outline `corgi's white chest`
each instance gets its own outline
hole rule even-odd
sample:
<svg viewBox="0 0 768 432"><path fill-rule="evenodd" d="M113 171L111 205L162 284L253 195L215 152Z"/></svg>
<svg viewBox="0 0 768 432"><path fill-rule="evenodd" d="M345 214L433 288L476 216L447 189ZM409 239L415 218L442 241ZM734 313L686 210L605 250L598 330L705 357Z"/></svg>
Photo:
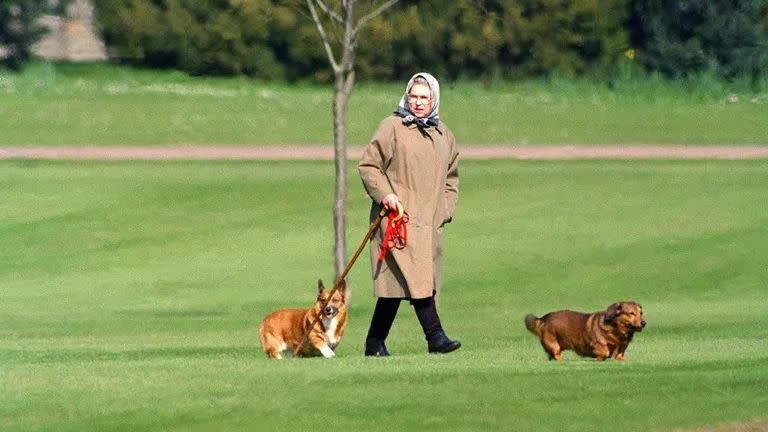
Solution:
<svg viewBox="0 0 768 432"><path fill-rule="evenodd" d="M338 324L338 316L331 319L323 318L323 325L325 329L325 333L327 337L329 346L332 348L334 348L340 343L336 336L336 331Z"/></svg>

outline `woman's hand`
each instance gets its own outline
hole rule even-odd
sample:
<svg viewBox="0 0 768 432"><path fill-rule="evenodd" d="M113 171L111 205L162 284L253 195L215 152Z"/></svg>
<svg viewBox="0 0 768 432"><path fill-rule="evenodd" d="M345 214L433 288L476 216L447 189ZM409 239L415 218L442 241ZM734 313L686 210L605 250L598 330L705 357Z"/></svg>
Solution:
<svg viewBox="0 0 768 432"><path fill-rule="evenodd" d="M387 211L396 211L397 214L393 221L397 221L403 218L404 212L403 206L400 202L398 197L394 194L389 194L383 199L382 203Z"/></svg>
<svg viewBox="0 0 768 432"><path fill-rule="evenodd" d="M397 210L397 206L399 202L399 198L394 194L387 194L382 201L382 204L386 210Z"/></svg>

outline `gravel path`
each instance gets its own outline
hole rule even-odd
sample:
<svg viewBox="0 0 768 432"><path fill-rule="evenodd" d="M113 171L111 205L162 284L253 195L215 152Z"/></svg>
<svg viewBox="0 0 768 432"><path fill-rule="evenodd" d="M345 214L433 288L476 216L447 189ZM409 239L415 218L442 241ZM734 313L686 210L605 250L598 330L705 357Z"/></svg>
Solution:
<svg viewBox="0 0 768 432"><path fill-rule="evenodd" d="M328 145L284 146L213 146L179 145L174 146L140 147L136 146L12 147L0 147L0 159L48 159L71 160L333 160L333 147ZM708 146L686 145L546 145L527 146L523 145L502 146L460 146L462 159L508 159L531 160L629 159L768 159L768 145L753 146L727 145ZM348 158L352 160L360 159L363 147L348 148Z"/></svg>

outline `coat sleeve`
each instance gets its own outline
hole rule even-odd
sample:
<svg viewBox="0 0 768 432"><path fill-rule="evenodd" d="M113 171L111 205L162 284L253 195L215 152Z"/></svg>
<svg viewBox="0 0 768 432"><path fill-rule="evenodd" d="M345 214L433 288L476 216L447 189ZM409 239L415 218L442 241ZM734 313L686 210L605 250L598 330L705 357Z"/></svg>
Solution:
<svg viewBox="0 0 768 432"><path fill-rule="evenodd" d="M450 142L451 156L450 162L448 167L444 191L444 195L446 210L446 217L443 224L451 222L453 214L458 203L459 185L459 154L455 142L454 136L450 133L449 138Z"/></svg>
<svg viewBox="0 0 768 432"><path fill-rule="evenodd" d="M367 146L358 165L358 171L364 186L368 194L375 203L381 203L385 196L391 193L395 193L387 176L386 171L393 157L395 140L394 132L394 128L391 122L385 120L380 125L371 141Z"/></svg>

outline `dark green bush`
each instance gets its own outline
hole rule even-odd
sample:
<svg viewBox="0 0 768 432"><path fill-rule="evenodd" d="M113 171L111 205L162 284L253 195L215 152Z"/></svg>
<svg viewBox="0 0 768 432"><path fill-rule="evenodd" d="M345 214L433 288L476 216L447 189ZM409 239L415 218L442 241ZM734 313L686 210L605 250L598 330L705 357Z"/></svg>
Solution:
<svg viewBox="0 0 768 432"><path fill-rule="evenodd" d="M428 70L444 78L490 80L552 75L567 77L590 75L600 78L614 78L627 68L624 53L638 54L632 65L673 77L707 74L728 80L747 76L755 83L764 81L768 72L768 1L758 0L401 0L394 8L370 22L359 37L356 62L359 79L401 80L420 70ZM243 74L265 79L331 81L326 53L303 0L94 0L101 30L113 59L160 68L177 68L193 74ZM11 55L2 62L17 68L30 56L30 47L44 32L35 19L49 10L49 0L3 0L0 4L0 42ZM326 26L333 44L341 37L328 21ZM357 12L365 14L368 2L359 3Z"/></svg>
<svg viewBox="0 0 768 432"><path fill-rule="evenodd" d="M274 19L275 8L269 0L94 0L105 40L113 56L121 60L156 67L178 68L194 74L244 74L266 78L282 78L284 65L277 60L270 46L270 25Z"/></svg>
<svg viewBox="0 0 768 432"><path fill-rule="evenodd" d="M429 70L443 77L495 79L554 73L565 76L606 72L627 47L627 35L622 23L626 20L628 11L624 0L541 0L422 0L403 0L385 14L371 21L360 37L357 53L358 76L364 79L402 79L419 70ZM157 67L174 67L196 74L243 74L270 79L310 79L328 82L330 76L327 58L314 24L306 12L304 2L295 0L95 0L104 36L113 56L122 60ZM332 41L339 40L328 25ZM362 11L367 4L363 1L358 7Z"/></svg>
<svg viewBox="0 0 768 432"><path fill-rule="evenodd" d="M62 0L55 5L47 0L1 0L0 5L0 46L6 50L6 57L0 57L0 65L16 70L20 69L30 58L32 54L32 46L44 36L47 31L38 19L44 14L62 14L69 0Z"/></svg>
<svg viewBox="0 0 768 432"><path fill-rule="evenodd" d="M360 46L359 68L363 72L376 77L401 79L421 69L428 69L442 75L458 79L463 77L488 79L543 75L554 73L564 76L584 75L589 73L606 74L629 46L627 33L622 24L628 19L628 9L624 0L606 0L599 2L588 0L506 0L488 1L466 0L430 0L405 2L386 17L381 18L371 26Z"/></svg>
<svg viewBox="0 0 768 432"><path fill-rule="evenodd" d="M747 76L758 82L768 70L768 3L764 0L695 0L675 1L653 0L633 0L632 39L639 50L638 60L651 70L657 70L670 77L679 77L693 74L710 73L722 78L730 79Z"/></svg>

